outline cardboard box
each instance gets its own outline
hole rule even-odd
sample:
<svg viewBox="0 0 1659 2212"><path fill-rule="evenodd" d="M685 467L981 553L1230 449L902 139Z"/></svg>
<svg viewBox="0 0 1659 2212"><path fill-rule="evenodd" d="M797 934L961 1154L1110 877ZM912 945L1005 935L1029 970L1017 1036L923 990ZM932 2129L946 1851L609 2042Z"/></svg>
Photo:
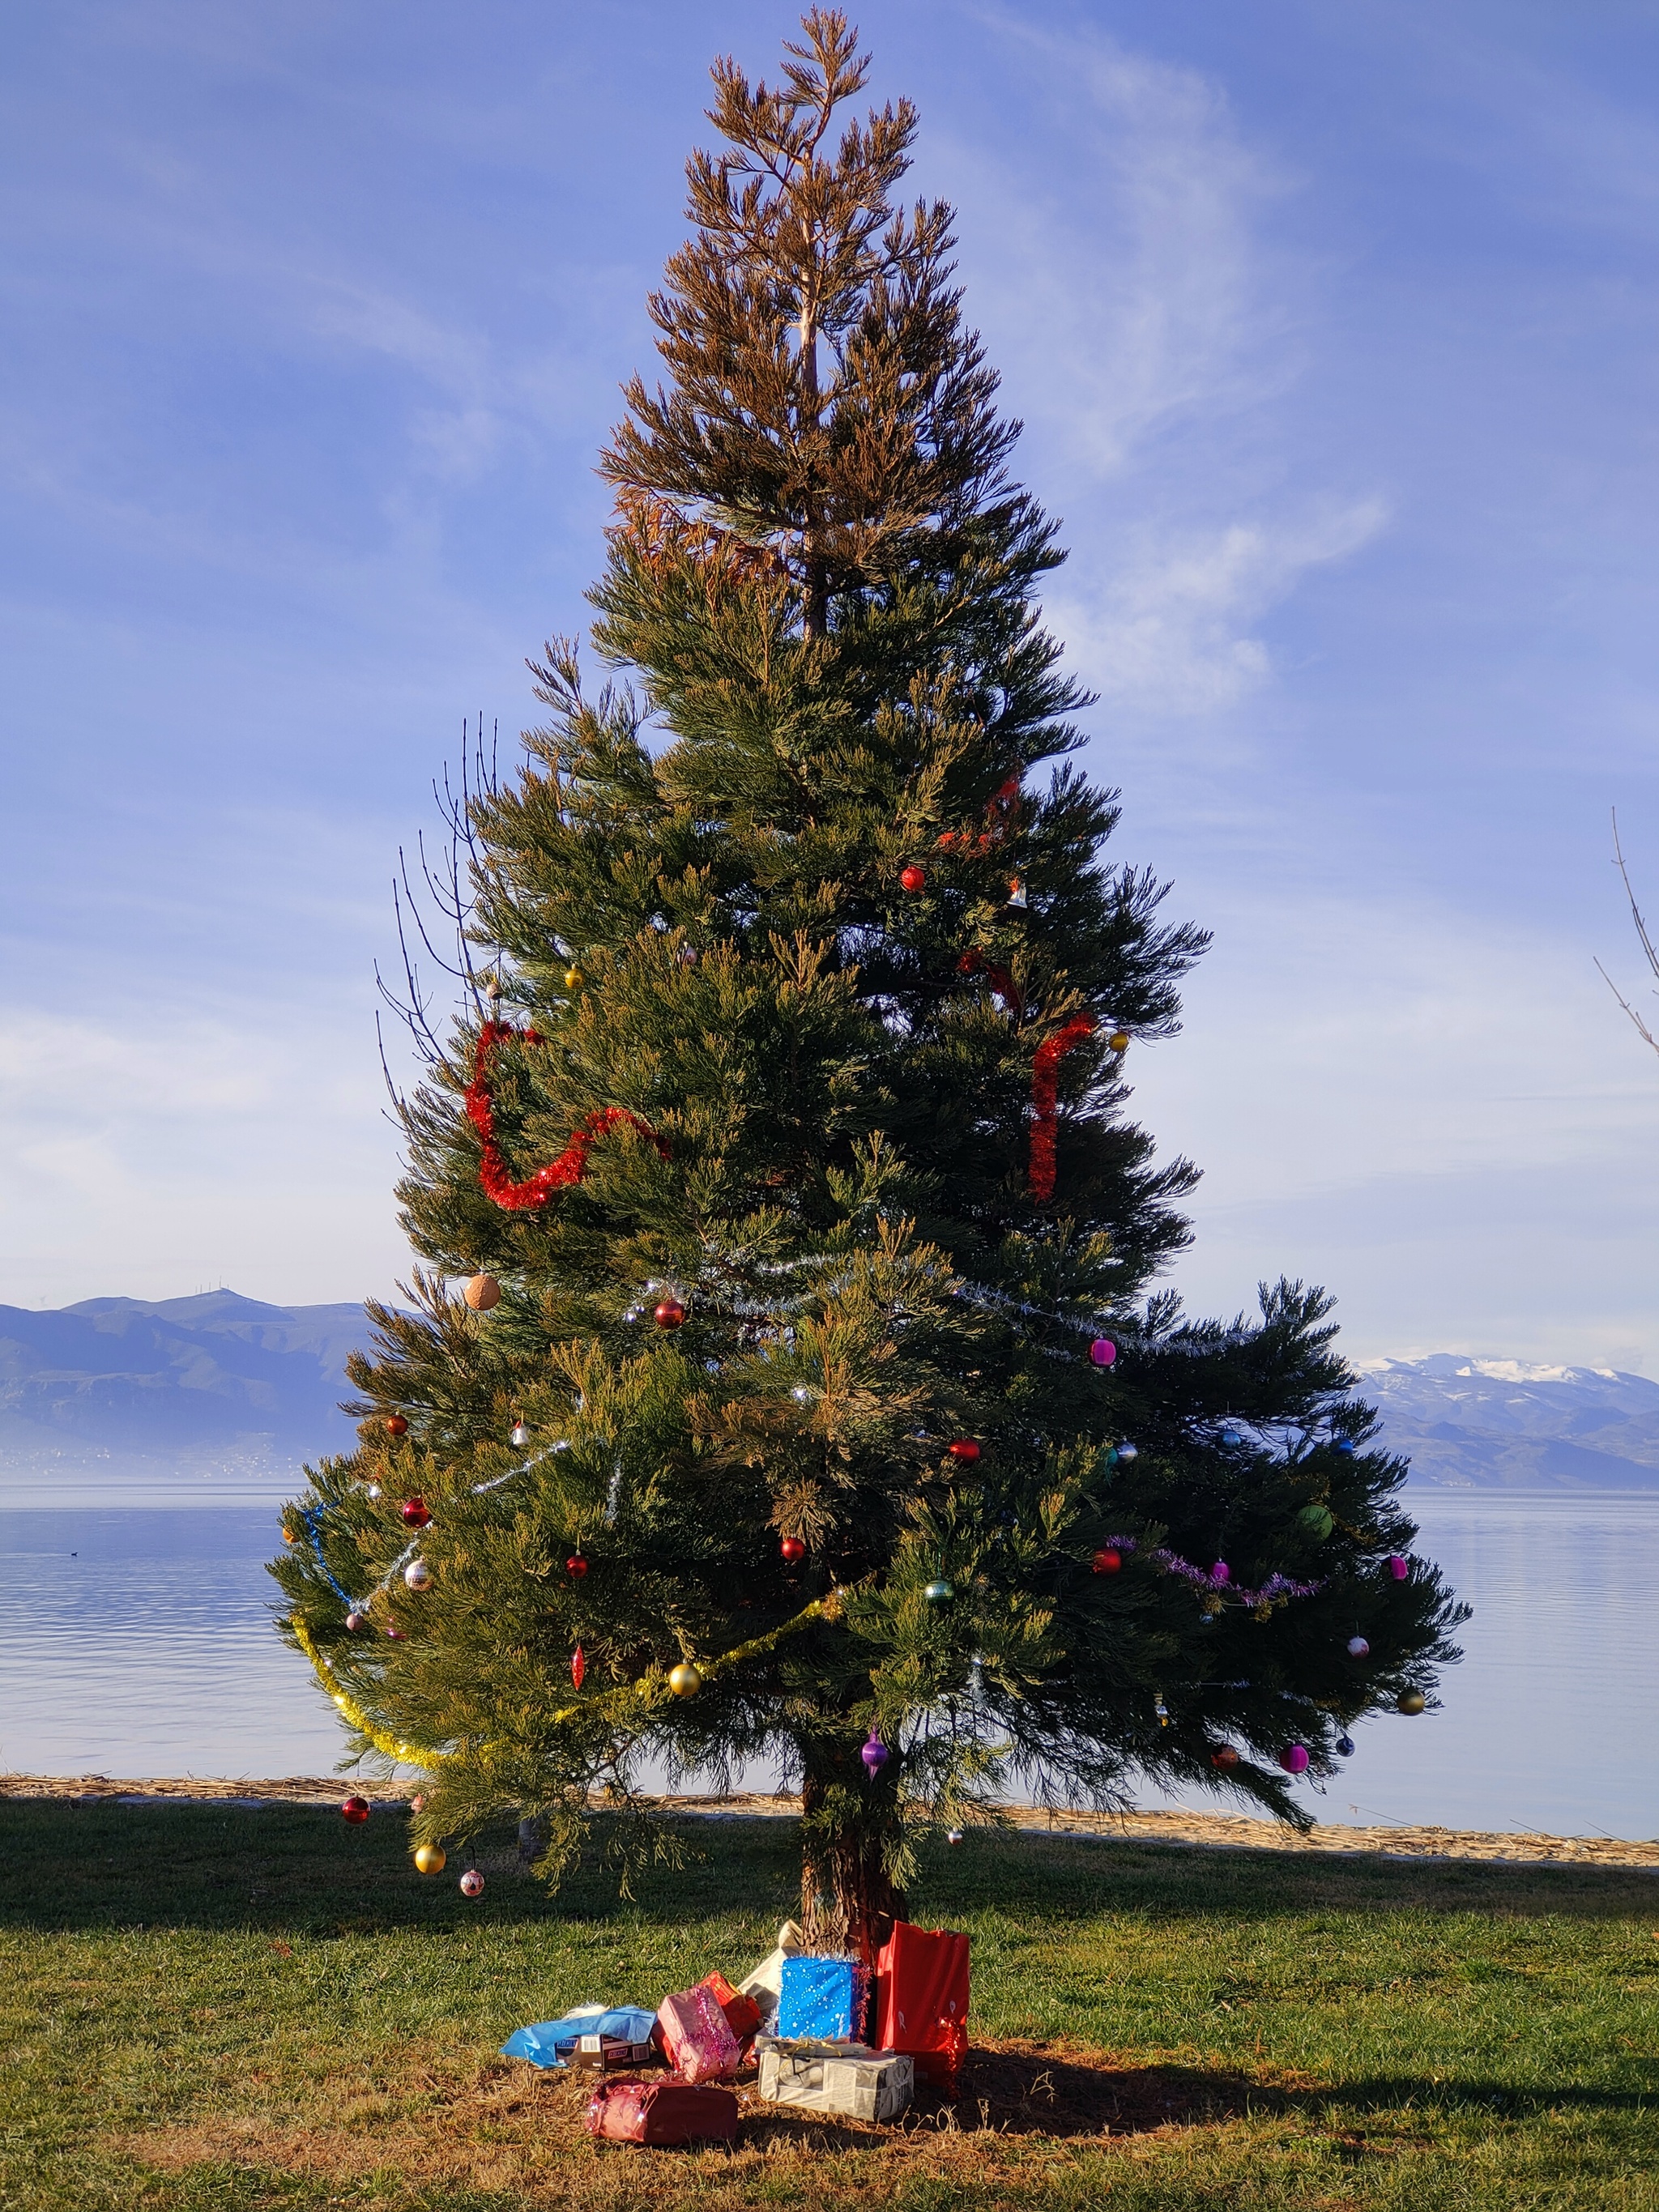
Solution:
<svg viewBox="0 0 1659 2212"><path fill-rule="evenodd" d="M862 2045L794 2042L763 2038L756 2045L760 2063L758 2094L763 2100L875 2122L893 2120L911 2103L914 2089L914 2062L908 2054L878 2051Z"/></svg>

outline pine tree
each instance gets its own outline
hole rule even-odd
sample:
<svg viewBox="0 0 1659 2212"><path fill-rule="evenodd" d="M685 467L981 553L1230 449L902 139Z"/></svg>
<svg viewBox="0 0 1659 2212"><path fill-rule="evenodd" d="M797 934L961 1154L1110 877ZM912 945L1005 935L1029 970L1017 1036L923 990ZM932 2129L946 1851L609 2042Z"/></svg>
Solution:
<svg viewBox="0 0 1659 2212"><path fill-rule="evenodd" d="M869 1946L900 1905L919 1834L974 1819L1020 1786L1050 1802L1121 1803L1137 1774L1229 1793L1305 1826L1285 1766L1327 1777L1357 1716L1428 1696L1461 1617L1395 1499L1405 1468L1377 1449L1318 1291L1280 1283L1249 1322L1191 1322L1154 1279L1189 1234L1176 1205L1194 1178L1125 1117L1128 1042L1169 1036L1201 932L1159 921L1164 885L1103 856L1118 807L1071 763L1087 697L1063 674L1036 593L1061 557L1052 521L1006 472L1016 434L952 282L950 209L897 203L917 120L903 101L842 125L868 68L840 13L815 9L774 88L719 64L712 117L724 145L689 164L691 234L652 302L666 384L635 383L602 468L617 497L592 641L620 679L590 695L567 642L535 668L549 715L519 773L471 800L476 990L404 1118L412 1310L374 1309L378 1349L354 1364L361 1449L321 1466L288 1515L287 1632L318 1664L364 1752L398 1753L429 1773L416 1838L463 1836L508 1812L540 1825L550 1878L580 1849L595 1802L628 1812L650 1767L723 1778L745 1762L778 1761L802 1790L803 1915L815 1942Z"/></svg>

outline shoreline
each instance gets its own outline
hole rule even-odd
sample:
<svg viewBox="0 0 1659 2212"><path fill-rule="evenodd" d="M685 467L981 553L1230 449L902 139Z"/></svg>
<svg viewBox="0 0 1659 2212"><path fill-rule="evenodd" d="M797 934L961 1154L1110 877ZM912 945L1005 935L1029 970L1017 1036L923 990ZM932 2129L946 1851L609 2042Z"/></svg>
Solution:
<svg viewBox="0 0 1659 2212"><path fill-rule="evenodd" d="M1305 1837L1271 1821L1246 1816L1168 1811L1126 1813L1048 1812L1040 1808L1010 1806L1001 1808L1002 1821L1020 1832L1198 1849L1292 1851L1301 1854L1447 1859L1518 1865L1558 1864L1659 1870L1659 1840L1561 1837L1535 1832L1463 1831L1430 1825L1355 1826L1322 1823ZM97 1775L67 1778L0 1774L0 1800L50 1802L83 1807L112 1802L136 1808L216 1803L250 1811L269 1806L336 1806L349 1790L366 1796L378 1810L407 1809L408 1790L337 1778L301 1777L257 1781L205 1778L112 1778ZM656 1809L689 1818L734 1820L798 1818L799 1798L785 1795L738 1794L731 1796L663 1796L647 1800Z"/></svg>

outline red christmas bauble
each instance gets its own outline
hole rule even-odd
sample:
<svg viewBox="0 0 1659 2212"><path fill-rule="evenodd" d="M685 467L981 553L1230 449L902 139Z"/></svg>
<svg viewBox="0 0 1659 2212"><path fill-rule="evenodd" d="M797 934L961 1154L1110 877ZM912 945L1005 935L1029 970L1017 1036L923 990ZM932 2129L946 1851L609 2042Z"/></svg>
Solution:
<svg viewBox="0 0 1659 2212"><path fill-rule="evenodd" d="M923 890L927 882L927 874L925 870L918 865L911 864L902 870L899 879L902 887L907 892L916 893Z"/></svg>
<svg viewBox="0 0 1659 2212"><path fill-rule="evenodd" d="M1093 1571L1097 1575L1117 1573L1121 1569L1122 1561L1121 1553L1115 1549L1105 1548L1095 1552L1092 1563Z"/></svg>
<svg viewBox="0 0 1659 2212"><path fill-rule="evenodd" d="M780 1548L783 1560L793 1565L805 1558L807 1547L803 1540L794 1537L786 1537L781 1540Z"/></svg>
<svg viewBox="0 0 1659 2212"><path fill-rule="evenodd" d="M981 1445L971 1438L958 1438L951 1443L948 1449L951 1456L963 1464L973 1464L981 1457Z"/></svg>
<svg viewBox="0 0 1659 2212"><path fill-rule="evenodd" d="M408 1419L398 1413L386 1418L385 1425L386 1431L393 1437L401 1437L407 1433L409 1427Z"/></svg>
<svg viewBox="0 0 1659 2212"><path fill-rule="evenodd" d="M658 1327L665 1330L675 1330L681 1327L686 1317L686 1309L681 1301L674 1297L667 1297L655 1307L653 1318Z"/></svg>
<svg viewBox="0 0 1659 2212"><path fill-rule="evenodd" d="M344 1800L340 1808L343 1816L347 1822L354 1825L365 1822L369 1819L371 1808L368 1801L360 1796L353 1795Z"/></svg>
<svg viewBox="0 0 1659 2212"><path fill-rule="evenodd" d="M1237 1767L1239 1763L1239 1753L1230 1745L1222 1745L1213 1751L1211 1756L1211 1764L1217 1769L1225 1771Z"/></svg>
<svg viewBox="0 0 1659 2212"><path fill-rule="evenodd" d="M580 1553L568 1557L565 1563L568 1574L579 1579L587 1574L589 1563Z"/></svg>
<svg viewBox="0 0 1659 2212"><path fill-rule="evenodd" d="M422 1498L417 1496L405 1500L400 1509L401 1518L409 1526L415 1528L423 1528L430 1522L431 1515Z"/></svg>

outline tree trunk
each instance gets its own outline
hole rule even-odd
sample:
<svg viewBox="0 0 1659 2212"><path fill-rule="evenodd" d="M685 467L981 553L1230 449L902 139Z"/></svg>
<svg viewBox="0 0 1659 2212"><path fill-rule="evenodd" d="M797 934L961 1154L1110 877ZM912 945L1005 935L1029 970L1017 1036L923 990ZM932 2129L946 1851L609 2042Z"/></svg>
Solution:
<svg viewBox="0 0 1659 2212"><path fill-rule="evenodd" d="M829 1745L820 1741L811 1746L805 1759L802 1790L803 1859L800 1921L810 1950L854 1953L873 1968L877 1952L904 1911L904 1898L894 1887L886 1870L889 1846L897 1839L900 1826L894 1784L884 1777L864 1778L856 1745Z"/></svg>

